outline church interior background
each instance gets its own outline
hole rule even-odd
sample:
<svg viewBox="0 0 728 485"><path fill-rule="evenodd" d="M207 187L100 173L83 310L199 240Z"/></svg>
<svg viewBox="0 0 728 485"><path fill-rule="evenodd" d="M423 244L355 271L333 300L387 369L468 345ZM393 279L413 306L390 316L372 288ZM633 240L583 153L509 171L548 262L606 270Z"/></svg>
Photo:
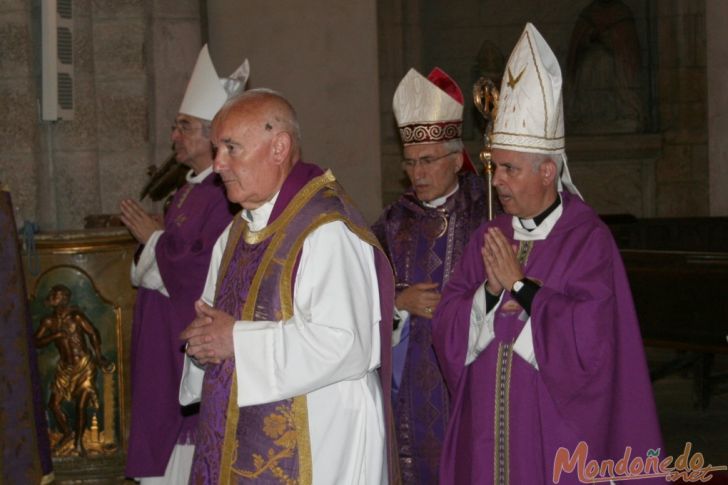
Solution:
<svg viewBox="0 0 728 485"><path fill-rule="evenodd" d="M411 66L426 74L436 65L457 79L466 96L464 140L473 160L482 146L482 122L468 92L481 75L499 80L508 55L526 21L534 22L555 51L563 70L567 149L572 176L586 200L619 229L615 234L623 249L666 249L710 253L708 279L719 300L708 300L709 315L724 317L713 328L728 334L728 307L718 298L728 283L728 166L728 3L718 0L455 0L447 2L432 0L330 0L265 2L261 0L55 0L69 28L68 51L73 90L71 110L60 120L42 118L44 40L41 30L46 0L2 0L0 6L0 185L12 195L14 219L25 235L37 231L35 253L24 255L27 291L32 295L41 275L51 267L73 266L89 277L100 296L117 310L120 369L128 368L128 338L134 290L124 282L133 245L122 228L84 229L90 221L112 222L122 198L139 197L150 165L160 165L170 154L169 131L199 49L206 41L220 75L226 75L247 56L251 65L250 87L271 87L287 95L297 109L303 130L304 158L332 168L370 221L402 191L401 148L390 104L396 85ZM688 440L715 464L728 464L728 396L725 392L728 346L725 339L710 346L650 345L647 350L651 368L662 370L678 361L678 372L668 372L654 384L667 449L676 456ZM118 424L127 422L128 386L120 372L114 417ZM661 299L685 290L679 281L658 281ZM648 220L638 231L624 222ZM701 292L699 272L692 291ZM117 429L118 440L123 444L125 429Z"/></svg>

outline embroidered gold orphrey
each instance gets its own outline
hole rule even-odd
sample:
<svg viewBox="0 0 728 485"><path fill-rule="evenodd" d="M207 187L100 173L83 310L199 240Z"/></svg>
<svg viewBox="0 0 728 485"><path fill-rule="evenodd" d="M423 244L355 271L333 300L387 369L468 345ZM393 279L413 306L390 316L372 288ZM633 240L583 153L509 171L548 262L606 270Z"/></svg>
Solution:
<svg viewBox="0 0 728 485"><path fill-rule="evenodd" d="M509 485L509 438L510 434L509 423L509 410L510 406L509 397L510 393L511 371L513 355L513 342L499 344L496 372L495 387L494 428L494 448L493 467L494 475L493 484L498 485ZM526 266L530 254L533 248L533 241L520 241L517 254L517 258L522 267Z"/></svg>
<svg viewBox="0 0 728 485"><path fill-rule="evenodd" d="M241 236L248 244L255 244L271 238L251 284L249 295L242 311L241 320L248 321L254 320L257 297L268 267L272 264L282 265L279 293L281 308L280 319L284 320L293 317L292 278L296 260L307 236L320 226L333 221L340 220L363 241L381 249L380 245L372 233L359 227L341 213L323 213L317 216L297 238L283 262L275 258L286 236L285 229L291 221L318 192L325 191L325 196L348 198L345 193L341 192L333 174L328 171L311 181L294 197L280 216L263 230L254 233L249 230L246 223L238 216L231 230L225 253L223 257L219 279L223 276ZM256 453L253 457L254 470L244 470L236 468L238 444L236 436L240 410L237 405L237 375L233 374L230 396L228 404L225 435L220 466L220 484L230 484L234 475L255 480L268 470L278 479L279 483L289 485L310 485L312 481L312 462L308 429L308 414L306 395L294 397L290 410L283 406L264 418L263 431L277 446L268 450L265 457ZM299 477L288 477L276 462L293 455L297 450L299 458Z"/></svg>

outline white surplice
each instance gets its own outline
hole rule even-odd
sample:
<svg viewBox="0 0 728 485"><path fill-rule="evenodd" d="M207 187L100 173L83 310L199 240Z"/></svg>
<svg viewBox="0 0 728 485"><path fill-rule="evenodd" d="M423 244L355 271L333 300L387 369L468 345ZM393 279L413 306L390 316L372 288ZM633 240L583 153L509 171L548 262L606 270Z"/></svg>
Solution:
<svg viewBox="0 0 728 485"><path fill-rule="evenodd" d="M312 232L304 242L295 281L293 318L282 321L236 321L233 331L238 389L237 401L240 407L276 401L306 394L314 484L387 484L384 417L381 386L376 369L380 366L380 344L379 327L381 318L378 285L373 249L346 228L344 223L337 221L323 225ZM186 357L179 402L185 404L199 400L203 372ZM220 263L229 234L229 227L218 240L214 249L203 298L209 305L213 302ZM253 211L243 211L252 231L259 231L266 226L276 197Z"/></svg>

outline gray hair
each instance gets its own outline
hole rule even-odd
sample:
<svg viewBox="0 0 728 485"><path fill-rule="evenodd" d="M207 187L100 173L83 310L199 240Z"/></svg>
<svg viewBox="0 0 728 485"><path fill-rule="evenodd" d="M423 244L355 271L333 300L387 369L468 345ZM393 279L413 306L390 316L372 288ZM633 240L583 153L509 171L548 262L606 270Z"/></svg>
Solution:
<svg viewBox="0 0 728 485"><path fill-rule="evenodd" d="M211 130L212 121L199 118L198 119L200 120L201 124L201 133L205 138L209 139Z"/></svg>
<svg viewBox="0 0 728 485"><path fill-rule="evenodd" d="M556 165L557 169L560 169L560 164L556 157L552 156L554 155L539 153L527 153L528 159L530 162L534 171L538 171L539 167L546 161L552 161Z"/></svg>
<svg viewBox="0 0 728 485"><path fill-rule="evenodd" d="M464 144L462 139L458 138L443 142L443 146L447 152L456 152L464 150Z"/></svg>
<svg viewBox="0 0 728 485"><path fill-rule="evenodd" d="M556 173L554 179L554 186L560 191L561 175L563 164L563 159L561 155L546 154L540 153L528 153L529 160L531 163L533 171L537 172L542 164L547 161L552 161L556 168Z"/></svg>

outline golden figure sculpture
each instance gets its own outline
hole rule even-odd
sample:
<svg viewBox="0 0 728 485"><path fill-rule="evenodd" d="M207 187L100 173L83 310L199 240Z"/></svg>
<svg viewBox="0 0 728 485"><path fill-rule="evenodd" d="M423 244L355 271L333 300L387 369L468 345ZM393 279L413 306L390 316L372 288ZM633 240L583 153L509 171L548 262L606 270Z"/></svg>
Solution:
<svg viewBox="0 0 728 485"><path fill-rule="evenodd" d="M34 337L36 347L40 348L54 343L60 355L51 389L48 406L62 435L54 447L54 453L62 455L69 454L86 455L86 447L84 443L84 433L86 426L86 411L88 407L98 411L99 407L98 393L95 383L98 368L107 373L112 373L116 366L101 354L101 339L98 331L87 317L76 307L70 305L71 290L63 285L55 285L50 290L45 301L52 309L53 313L42 318ZM70 401L75 404L76 414L75 431L71 425L69 419L62 407L63 401ZM69 449L72 441L74 446Z"/></svg>

